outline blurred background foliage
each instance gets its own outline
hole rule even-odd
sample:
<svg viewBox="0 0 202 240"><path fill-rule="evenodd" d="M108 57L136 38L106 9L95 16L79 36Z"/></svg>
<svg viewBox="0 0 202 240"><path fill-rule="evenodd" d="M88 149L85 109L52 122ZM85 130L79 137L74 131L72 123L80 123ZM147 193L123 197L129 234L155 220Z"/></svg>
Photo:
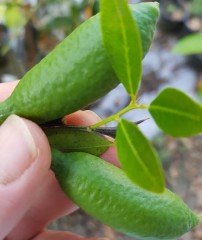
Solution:
<svg viewBox="0 0 202 240"><path fill-rule="evenodd" d="M22 77L24 73L34 65L56 46L62 39L73 31L79 24L99 11L99 0L1 0L0 3L0 81L5 81L2 78L3 73L15 75L18 79ZM201 0L168 0L160 0L162 16L160 24L165 30L170 31L179 30L180 26L184 25L184 35L198 32L202 30L201 22L202 12L202 4ZM128 2L139 2L141 1L130 1Z"/></svg>
<svg viewBox="0 0 202 240"><path fill-rule="evenodd" d="M2 76L3 72L12 74L20 78L21 78L24 73L34 65L56 46L60 41L69 34L82 22L94 14L98 12L98 2L95 0L37 0L32 0L28 1L24 0L4 0L0 2L0 79ZM13 66L8 67L9 63Z"/></svg>
<svg viewBox="0 0 202 240"><path fill-rule="evenodd" d="M10 74L20 78L22 77L24 73L34 65L56 46L62 39L73 31L79 24L99 11L99 0L1 0L0 3L0 81L8 81L12 78L1 79L3 74ZM161 12L162 14L160 24L166 31L178 31L183 25L184 31L181 36L202 31L202 24L201 20L202 14L202 4L201 0L160 0ZM128 2L141 2L132 0Z"/></svg>

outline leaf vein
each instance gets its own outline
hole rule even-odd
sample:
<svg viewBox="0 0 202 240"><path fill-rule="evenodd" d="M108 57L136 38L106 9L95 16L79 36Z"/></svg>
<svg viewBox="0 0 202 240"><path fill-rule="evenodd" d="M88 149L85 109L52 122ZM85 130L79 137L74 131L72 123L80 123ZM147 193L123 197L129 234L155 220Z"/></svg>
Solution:
<svg viewBox="0 0 202 240"><path fill-rule="evenodd" d="M193 115L195 114L191 114L184 112L180 112L176 110L170 108L166 108L159 106L155 105L151 105L150 108L153 109L159 110L163 112L174 113L172 114L178 115L182 117L186 117L193 120L201 122L199 121L202 121L202 115L201 117L199 116Z"/></svg>
<svg viewBox="0 0 202 240"><path fill-rule="evenodd" d="M141 161L141 158L136 150L132 144L130 140L130 138L128 134L126 129L125 129L123 124L120 124L120 125L122 128L123 132L125 135L126 140L128 143L133 153L136 157L139 163L147 173L152 182L155 184L155 182L156 182L154 178L149 171L149 170L145 164Z"/></svg>
<svg viewBox="0 0 202 240"><path fill-rule="evenodd" d="M123 46L125 50L124 53L125 53L124 55L126 62L127 69L126 67L126 69L129 82L129 88L131 89L131 93L133 92L132 81L132 76L131 69L127 67L130 66L131 66L129 56L129 52L127 47L125 46L129 45L127 43L127 37L124 25L122 18L122 17L118 8L117 2L116 0L114 1L117 12L117 16L118 16L120 21L122 34L123 36L124 46Z"/></svg>

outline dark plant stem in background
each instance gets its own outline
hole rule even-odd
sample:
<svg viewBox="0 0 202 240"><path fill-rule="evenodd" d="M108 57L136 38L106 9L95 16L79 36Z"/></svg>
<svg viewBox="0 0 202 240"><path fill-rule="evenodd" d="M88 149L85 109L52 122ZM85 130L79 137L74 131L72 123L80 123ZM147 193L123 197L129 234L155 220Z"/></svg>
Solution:
<svg viewBox="0 0 202 240"><path fill-rule="evenodd" d="M25 30L24 43L26 55L25 60L26 69L28 69L28 70L33 67L36 64L38 52L37 42L38 44L38 32L36 28L34 26L32 22L32 20L29 20L25 26Z"/></svg>

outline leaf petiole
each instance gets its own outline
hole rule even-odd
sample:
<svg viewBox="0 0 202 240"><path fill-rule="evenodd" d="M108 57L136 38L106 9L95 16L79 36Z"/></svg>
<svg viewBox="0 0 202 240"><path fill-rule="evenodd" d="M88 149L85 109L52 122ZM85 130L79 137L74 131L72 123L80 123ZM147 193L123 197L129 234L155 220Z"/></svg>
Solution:
<svg viewBox="0 0 202 240"><path fill-rule="evenodd" d="M138 104L133 102L135 101L131 101L131 103L127 106L118 112L104 119L97 123L90 126L88 127L92 130L94 130L101 126L102 126L106 124L113 121L119 121L120 117L124 114L132 110L137 109L148 109L149 106L145 104Z"/></svg>

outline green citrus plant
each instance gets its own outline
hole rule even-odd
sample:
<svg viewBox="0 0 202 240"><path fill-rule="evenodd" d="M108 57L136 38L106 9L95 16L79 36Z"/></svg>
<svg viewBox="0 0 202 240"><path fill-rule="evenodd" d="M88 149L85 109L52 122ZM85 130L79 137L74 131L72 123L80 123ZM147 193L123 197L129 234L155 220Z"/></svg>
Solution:
<svg viewBox="0 0 202 240"><path fill-rule="evenodd" d="M175 239L195 227L199 222L199 218L178 196L166 189L161 165L156 152L150 143L135 124L120 118L124 113L136 109L148 109L158 126L167 133L177 138L202 133L202 106L181 91L171 88L164 89L153 101L150 105L137 103L137 95L141 82L142 66L141 62L143 57L149 49L158 15L158 3L145 3L128 6L125 0L101 0L101 13L87 21L78 28L51 53L37 65L25 75L9 99L0 104L0 122L4 121L12 113L31 119L41 124L45 131L53 148L52 153L53 162L52 167L61 186L65 193L84 210L96 218L120 231L132 236L136 236L142 239ZM54 122L50 124L50 121L58 119L83 107L100 97L116 86L119 82L123 84L131 98L130 104L119 112L87 128L54 127ZM101 160L98 156L113 144L116 145L119 159L122 170ZM111 142L104 137L97 133L101 126L113 120L118 121L115 143Z"/></svg>

